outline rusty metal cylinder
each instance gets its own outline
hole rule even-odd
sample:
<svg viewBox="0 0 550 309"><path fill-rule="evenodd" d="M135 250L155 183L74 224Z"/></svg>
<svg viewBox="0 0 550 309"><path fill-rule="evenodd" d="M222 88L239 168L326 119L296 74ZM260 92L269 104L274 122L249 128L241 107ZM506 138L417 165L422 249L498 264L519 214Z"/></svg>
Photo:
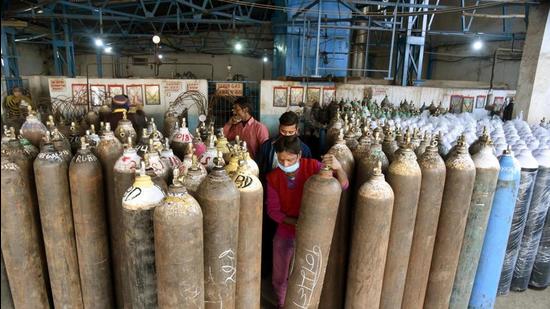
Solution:
<svg viewBox="0 0 550 309"><path fill-rule="evenodd" d="M239 226L237 260L237 278L235 308L241 309L254 308L260 308L261 290L261 263L262 241L263 196L263 188L260 181L252 172L244 160L242 160L237 171L232 178L240 193Z"/></svg>
<svg viewBox="0 0 550 309"><path fill-rule="evenodd" d="M176 156L183 160L185 156L187 148L193 141L193 137L190 132L186 124L185 118L183 118L181 127L170 136L171 142L171 146Z"/></svg>
<svg viewBox="0 0 550 309"><path fill-rule="evenodd" d="M29 114L26 118L26 121L22 125L20 129L20 133L23 137L31 142L35 147L39 147L43 137L46 135L47 129L45 125L36 117L36 112L32 111L31 107L29 105Z"/></svg>
<svg viewBox="0 0 550 309"><path fill-rule="evenodd" d="M422 309L426 290L436 235L444 187L446 171L445 163L438 153L437 141L433 141L425 150L418 160L422 175L421 187L418 205L412 244L405 284L405 289L401 308Z"/></svg>
<svg viewBox="0 0 550 309"><path fill-rule="evenodd" d="M395 139L394 138L394 133L389 130L385 131L385 135L384 139L382 143L382 149L384 152L390 163L394 160L394 154L399 148Z"/></svg>
<svg viewBox="0 0 550 309"><path fill-rule="evenodd" d="M53 145L48 142L42 148L34 163L35 179L47 260L54 305L59 308L83 308L83 304L78 264L76 244L70 198L68 172L68 165L61 155L55 151Z"/></svg>
<svg viewBox="0 0 550 309"><path fill-rule="evenodd" d="M115 162L113 174L114 174L114 191L116 206L112 210L110 215L111 229L111 257L115 290L117 294L117 307L122 308L122 305L129 303L129 294L126 267L124 260L124 239L122 221L122 198L127 189L134 183L136 169L141 165L141 158L130 142L126 144L122 156Z"/></svg>
<svg viewBox="0 0 550 309"><path fill-rule="evenodd" d="M412 244L415 221L421 186L421 170L411 145L409 135L407 135L405 141L400 149L394 153L394 159L388 168L388 182L391 186L394 192L395 196L390 235L380 306L380 308L400 308L404 292L408 265Z"/></svg>
<svg viewBox="0 0 550 309"><path fill-rule="evenodd" d="M199 186L206 177L207 176L207 172L203 165L199 163L197 158L194 154L192 157L192 164L187 171L187 174L179 177L183 177L182 182L183 186L187 188L188 192L194 197L197 198L196 194Z"/></svg>
<svg viewBox="0 0 550 309"><path fill-rule="evenodd" d="M157 278L158 296L158 302L159 308L204 308L204 293L203 220L202 211L197 201L190 195L178 179L178 171L175 169L174 182L170 187L165 201L159 206L155 208L154 215L155 262Z"/></svg>
<svg viewBox="0 0 550 309"><path fill-rule="evenodd" d="M471 200L461 249L449 307L453 309L467 308L469 303L470 298L478 265L480 259L482 248L492 206L500 169L499 161L493 153L493 149L489 138L481 143L479 150L471 156L476 168L476 173L473 191Z"/></svg>
<svg viewBox="0 0 550 309"><path fill-rule="evenodd" d="M342 189L340 183L333 177L332 172L329 168L325 167L319 173L310 177L305 183L301 203L300 216L297 223L294 262L289 278L284 308L318 308L327 265L327 259L329 255L335 226Z"/></svg>
<svg viewBox="0 0 550 309"><path fill-rule="evenodd" d="M1 232L1 246L10 283L11 295L16 306L23 308L49 308L44 265L42 258L42 242L39 223L34 213L29 181L21 167L2 155L1 164L1 215L2 219ZM2 289L4 289L4 282L2 282ZM4 301L4 294L1 299Z"/></svg>
<svg viewBox="0 0 550 309"><path fill-rule="evenodd" d="M4 264L4 260L2 255L1 264L1 292L0 296L1 302L0 304L1 308L6 309L14 309L14 305L10 288Z"/></svg>
<svg viewBox="0 0 550 309"><path fill-rule="evenodd" d="M330 250L324 284L322 290L319 308L342 308L344 305L346 290L346 276L349 253L351 214L352 190L346 190L342 192ZM342 131L335 144L328 150L327 154L332 155L340 162L344 171L347 175L349 182L352 183L355 162L351 151L347 146L346 142L343 138L343 133Z"/></svg>
<svg viewBox="0 0 550 309"><path fill-rule="evenodd" d="M155 254L154 231L153 216L155 208L161 204L165 196L163 191L153 183L150 177L145 174L145 165L142 161L141 166L140 173L136 178L132 186L127 190L122 199L122 220L124 232L124 248L127 273L129 296L129 303L124 305L130 308L154 308L158 307L155 265Z"/></svg>
<svg viewBox="0 0 550 309"><path fill-rule="evenodd" d="M460 251L463 239L476 173L474 163L469 154L462 136L458 140L456 151L445 160L446 168L446 177L437 233L424 305L425 309L448 308L458 263Z"/></svg>
<svg viewBox="0 0 550 309"><path fill-rule="evenodd" d="M69 169L69 177L74 224L83 301L85 308L113 308L115 303L111 278L111 260L109 250L109 237L103 190L103 178L101 164L88 148L84 138L81 138L81 147L71 162Z"/></svg>
<svg viewBox="0 0 550 309"><path fill-rule="evenodd" d="M381 164L375 169L372 177L358 189L356 200L354 221L352 227L350 258L348 270L346 291L345 308L356 308L375 309L379 308L388 245L389 241L394 199L393 191L390 185L386 182L382 173Z"/></svg>
<svg viewBox="0 0 550 309"><path fill-rule="evenodd" d="M115 296L117 307L122 308L123 300L120 269L121 255L120 248L122 247L121 238L121 230L122 226L121 222L121 202L117 200L115 193L114 172L114 165L123 152L123 148L120 142L116 138L110 128L110 124L107 123L100 141L96 149L97 156L101 163L104 182L104 199L107 210L110 236L110 251L113 258L113 268Z"/></svg>
<svg viewBox="0 0 550 309"><path fill-rule="evenodd" d="M380 137L378 132L376 132L373 137L373 140L370 146L366 155L357 162L356 177L356 183L357 187L361 186L364 183L371 177L375 167L377 166L377 162L380 161L382 164L382 170L384 174L387 171L389 164L388 158L387 158L382 149L380 142Z"/></svg>
<svg viewBox="0 0 550 309"><path fill-rule="evenodd" d="M133 144L137 142L137 134L135 128L134 128L132 123L127 117L127 113L124 109L123 112L123 117L118 123L116 128L115 129L114 133L116 137L121 143L125 142L130 138Z"/></svg>
<svg viewBox="0 0 550 309"><path fill-rule="evenodd" d="M204 244L205 308L235 308L235 300L236 282L239 221L240 193L223 168L223 159L216 158L213 170L200 185L196 193L197 199L203 209L204 225Z"/></svg>

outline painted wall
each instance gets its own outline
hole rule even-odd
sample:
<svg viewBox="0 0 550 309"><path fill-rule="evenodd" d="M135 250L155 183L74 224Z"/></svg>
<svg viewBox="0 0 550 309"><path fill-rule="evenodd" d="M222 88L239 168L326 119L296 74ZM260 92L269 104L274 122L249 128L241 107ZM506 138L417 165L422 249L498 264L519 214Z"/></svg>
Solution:
<svg viewBox="0 0 550 309"><path fill-rule="evenodd" d="M159 75L155 76L154 65L137 66L133 64L132 57L120 57L120 73L122 77L143 78L154 78L165 79L174 78L177 73L181 74L187 71L191 71L196 75L198 79L212 79L212 65L214 80L226 80L228 73L227 66L232 65L231 75L240 74L246 76L246 80L258 80L271 78L271 60L267 63L263 63L262 58L256 58L237 55L180 54L174 53L171 54L163 54L162 64L159 69ZM97 60L96 55L92 54L76 55L76 68L78 76L86 76L88 71L89 76L93 77L97 77ZM110 55L104 55L102 59L103 65L103 77L108 78L113 77L115 57ZM148 58L150 62L154 62L153 55L144 55L135 57ZM207 65L189 65L198 63L209 64ZM189 63L187 64L174 64L176 63Z"/></svg>
<svg viewBox="0 0 550 309"><path fill-rule="evenodd" d="M91 85L105 85L107 90L109 85L120 85L124 86L125 94L128 85L141 85L144 92L144 85L160 85L160 105L148 105L146 101L143 106L144 110L148 117L153 117L159 129L162 129L164 115L169 105L182 93L188 90L190 85L197 87L199 92L205 96L207 102L207 80L177 80L155 79L91 79L87 82ZM62 98L68 98L72 97L72 89L74 84L82 84L86 85L87 81L85 78L57 78L53 77L48 79L50 96L54 99L57 97ZM189 107L189 125L190 129L194 130L198 123L198 109L193 100L184 100L185 107ZM57 89L53 84L60 83L64 83L64 87Z"/></svg>
<svg viewBox="0 0 550 309"><path fill-rule="evenodd" d="M18 42L16 45L18 56L18 62L20 74L21 76L36 75L54 75L52 50L51 46L42 44L29 44Z"/></svg>

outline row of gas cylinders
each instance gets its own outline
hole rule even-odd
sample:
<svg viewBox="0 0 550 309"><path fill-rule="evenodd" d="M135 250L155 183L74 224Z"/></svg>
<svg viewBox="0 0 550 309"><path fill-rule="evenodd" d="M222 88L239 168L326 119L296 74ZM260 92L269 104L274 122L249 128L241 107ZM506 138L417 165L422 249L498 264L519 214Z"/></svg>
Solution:
<svg viewBox="0 0 550 309"><path fill-rule="evenodd" d="M258 169L246 151L246 144L238 141L230 146L222 135L217 138L217 145L212 146L214 138L209 136L210 144L201 156L205 164L200 163L193 151L192 137L186 137L185 153L180 158L171 151L167 138L164 145L160 144L160 133L155 130L141 139L148 137L147 148L133 149L131 137L124 148L107 123L97 144L92 132L81 138L76 154L72 157L71 142L55 128L45 134L39 144L34 145L25 138L16 138L14 129L6 131L2 141L2 250L14 305L23 308L49 308L51 303L60 308L133 308L187 308L218 307L258 308L260 300L260 268L263 188L257 177ZM211 161L204 155L214 151Z"/></svg>

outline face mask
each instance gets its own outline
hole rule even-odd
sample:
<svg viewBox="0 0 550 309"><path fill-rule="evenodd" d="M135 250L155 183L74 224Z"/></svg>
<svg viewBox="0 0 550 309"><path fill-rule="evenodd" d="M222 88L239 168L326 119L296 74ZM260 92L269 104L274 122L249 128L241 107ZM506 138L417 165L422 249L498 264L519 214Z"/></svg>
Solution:
<svg viewBox="0 0 550 309"><path fill-rule="evenodd" d="M293 173L300 167L299 160L297 162L287 167L284 166L278 162L277 164L280 169L285 173L290 174L288 173Z"/></svg>

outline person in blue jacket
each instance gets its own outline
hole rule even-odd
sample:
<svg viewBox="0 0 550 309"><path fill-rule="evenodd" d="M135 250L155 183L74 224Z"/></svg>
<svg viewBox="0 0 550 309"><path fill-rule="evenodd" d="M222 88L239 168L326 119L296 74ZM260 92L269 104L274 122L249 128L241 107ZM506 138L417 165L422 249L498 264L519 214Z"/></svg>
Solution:
<svg viewBox="0 0 550 309"><path fill-rule="evenodd" d="M287 111L280 116L279 121L279 134L276 136L267 140L261 145L259 153L256 158L259 169L260 178L264 184L265 182L265 176L272 170L277 167L276 153L275 150L274 145L277 139L281 136L294 136L299 134L298 124L299 120L298 115L292 111ZM310 149L304 142L300 140L302 155L303 158L311 158L312 154Z"/></svg>

